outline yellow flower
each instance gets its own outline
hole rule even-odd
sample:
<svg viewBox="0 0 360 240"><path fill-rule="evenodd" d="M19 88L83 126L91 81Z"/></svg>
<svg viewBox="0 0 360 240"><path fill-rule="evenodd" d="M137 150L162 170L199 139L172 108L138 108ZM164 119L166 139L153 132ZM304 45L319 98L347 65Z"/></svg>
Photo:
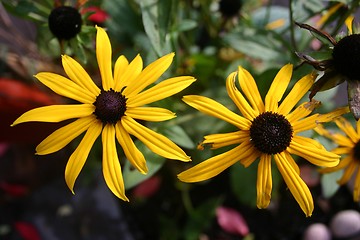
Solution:
<svg viewBox="0 0 360 240"><path fill-rule="evenodd" d="M356 126L356 131L353 127L344 117L340 117L335 120L336 125L348 136L345 136L339 133L334 133L324 129L321 125L316 128L316 131L320 134L330 139L336 143L338 147L332 150L332 152L340 155L346 155L340 162L337 166L321 169L320 172L324 173L328 173L338 171L344 169L342 177L338 180L338 184L342 185L348 182L353 175L355 177L353 193L353 197L354 201L359 202L360 200L360 135L360 120L358 120Z"/></svg>
<svg viewBox="0 0 360 240"><path fill-rule="evenodd" d="M165 80L150 88L145 88L154 83L168 68L172 62L174 54L172 53L162 57L143 69L142 58L138 55L129 63L125 56L120 56L115 63L113 74L111 58L112 52L108 36L104 29L97 27L96 46L96 54L102 80L102 88L97 87L88 74L77 61L68 56L62 56L62 63L65 71L69 78L57 74L46 72L39 73L35 76L38 80L58 94L80 102L79 104L45 106L28 111L18 118L12 125L30 121L47 122L57 122L69 119L78 119L57 130L41 142L36 149L36 154L43 155L52 153L61 149L82 133L86 132L80 143L69 159L65 171L65 179L68 186L73 193L74 184L83 166L96 139L101 135L103 150L102 170L106 182L111 191L118 197L127 201L121 169L116 147L116 139L121 146L126 157L136 169L145 174L147 170L146 161L143 155L136 147L130 135L134 136L141 141L151 150L162 157L184 161L190 161L190 159L177 145L161 134L157 133L138 123L135 119L146 121L162 121L174 118L175 114L166 109L155 107L148 107L144 105L163 99L179 92L196 80L189 76L176 77Z"/></svg>
<svg viewBox="0 0 360 240"><path fill-rule="evenodd" d="M326 150L323 146L313 139L298 135L299 133L316 127L318 122L326 122L348 110L347 108L340 109L335 112L323 115L317 114L309 115L319 102L314 101L303 103L291 112L291 111L312 85L316 76L311 74L307 75L297 82L284 100L279 104L291 79L292 71L292 65L288 64L281 68L274 80L263 103L255 81L249 72L239 66L238 71L230 74L226 81L227 92L244 117L231 111L219 103L206 97L193 95L183 97L184 102L204 113L216 117L236 126L239 130L234 132L215 134L205 136L202 146L208 144L214 149L225 146L236 145L233 149L204 161L178 175L179 180L186 182L196 182L209 179L217 175L235 163L240 162L246 167L252 164L256 159L261 158L258 164L257 187L257 208L265 208L270 204L272 185L271 162L273 158L288 187L306 216L311 216L313 209L313 201L310 191L299 175L300 171L291 154L299 155L315 165L331 167L336 166L339 161L339 156ZM238 90L235 83L237 76L242 93Z"/></svg>

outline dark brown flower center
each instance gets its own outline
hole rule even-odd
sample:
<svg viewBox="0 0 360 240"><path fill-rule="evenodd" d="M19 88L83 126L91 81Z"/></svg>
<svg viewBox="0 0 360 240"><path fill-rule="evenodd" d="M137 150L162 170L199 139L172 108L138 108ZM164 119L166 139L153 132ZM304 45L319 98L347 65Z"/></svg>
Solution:
<svg viewBox="0 0 360 240"><path fill-rule="evenodd" d="M250 137L252 142L257 149L263 153L270 154L274 154L279 153L285 150L290 144L292 137L293 131L292 127L290 123L284 116L277 113L269 112L264 112L255 118L252 122L250 129Z"/></svg>
<svg viewBox="0 0 360 240"><path fill-rule="evenodd" d="M126 109L126 102L127 98L120 92L117 92L112 89L108 90L110 91L106 91L102 90L98 97L97 97L95 102L93 103L96 108L94 113L97 117L99 119L104 123L106 124L107 123L114 124L118 121L119 121L122 116L124 116Z"/></svg>
<svg viewBox="0 0 360 240"><path fill-rule="evenodd" d="M360 80L360 34L353 34L343 38L335 45L333 50L332 55L334 61L334 65L337 71L343 75L349 78L349 80Z"/></svg>
<svg viewBox="0 0 360 240"><path fill-rule="evenodd" d="M56 8L52 10L49 16L48 21L49 27L52 33L59 39L69 40L70 39L74 37L80 32L82 23L82 19L80 14L78 10L72 7L66 6L62 6Z"/></svg>
<svg viewBox="0 0 360 240"><path fill-rule="evenodd" d="M353 158L358 161L360 162L360 141L358 141L353 148Z"/></svg>

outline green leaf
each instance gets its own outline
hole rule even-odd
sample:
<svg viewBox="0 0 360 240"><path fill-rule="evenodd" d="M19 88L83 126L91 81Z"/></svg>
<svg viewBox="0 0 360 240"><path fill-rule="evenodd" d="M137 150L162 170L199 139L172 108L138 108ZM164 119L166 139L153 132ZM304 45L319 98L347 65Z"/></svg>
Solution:
<svg viewBox="0 0 360 240"><path fill-rule="evenodd" d="M341 177L343 173L343 171L335 171L337 172L329 173L322 175L321 179L322 193L325 198L329 198L335 194L339 187L339 185L337 182Z"/></svg>
<svg viewBox="0 0 360 240"><path fill-rule="evenodd" d="M42 4L39 3L35 1L17 0L19 1L4 1L4 6L8 12L19 17L27 19L34 21L43 22L47 22L47 18L50 13L51 9L47 5L46 7L47 2L43 0Z"/></svg>
<svg viewBox="0 0 360 240"><path fill-rule="evenodd" d="M292 8L294 11L294 19L297 21L301 21L301 22L306 20L310 17L317 13L322 11L324 8L323 2L316 0L298 0L296 1L292 1L292 5L293 4Z"/></svg>
<svg viewBox="0 0 360 240"><path fill-rule="evenodd" d="M256 192L257 174L257 170L258 164L255 162L245 169L242 164L237 164L233 165L230 169L230 179L232 190L240 202L248 206L252 207L256 207L256 198L257 200ZM279 172L276 167L276 165L272 163L272 194L271 192L272 198L277 198L279 194L279 188L281 181L282 183L282 178Z"/></svg>
<svg viewBox="0 0 360 240"><path fill-rule="evenodd" d="M194 143L190 138L183 128L177 125L172 125L174 126L167 126L165 130L164 128L163 134L174 142L182 147L190 149L196 148Z"/></svg>
<svg viewBox="0 0 360 240"><path fill-rule="evenodd" d="M247 168L243 167L241 164L237 164L233 165L230 169L230 180L233 193L234 193L239 201L240 202L247 205L247 206L256 207L256 192L257 170L257 164L254 163Z"/></svg>
<svg viewBox="0 0 360 240"><path fill-rule="evenodd" d="M180 23L179 21L178 27L177 25L176 31L181 32L191 30L197 27L198 25L199 24L195 21L190 19L183 19Z"/></svg>
<svg viewBox="0 0 360 240"><path fill-rule="evenodd" d="M225 36L224 37L224 41L236 50L256 59L260 59L266 61L278 61L284 58L284 55L280 49L280 45L277 40L269 36L258 34L254 31L249 33L231 33Z"/></svg>
<svg viewBox="0 0 360 240"><path fill-rule="evenodd" d="M148 173L144 174L140 173L137 169L134 169L130 162L126 159L123 169L123 175L125 187L127 189L129 189L135 186L154 175L163 165L166 159L156 154L151 151L144 145L139 141L138 142L137 140L136 145L138 148L143 154L146 160L147 165L148 169Z"/></svg>
<svg viewBox="0 0 360 240"><path fill-rule="evenodd" d="M128 41L135 41L140 33L143 33L143 27L140 15L137 10L139 9L137 4L132 5L133 1L123 0L118 0L116 1L103 1L103 9L111 16L115 16L108 19L105 23L107 28L108 28L112 35L116 36L117 42L122 42L128 43Z"/></svg>
<svg viewBox="0 0 360 240"><path fill-rule="evenodd" d="M215 210L223 201L223 199L219 197L220 198L212 198L206 201L196 208L190 213L188 222L186 224L184 231L184 239L188 240L192 240L199 239L200 234L207 228L209 227L215 216Z"/></svg>
<svg viewBox="0 0 360 240"><path fill-rule="evenodd" d="M168 26L171 12L172 1L168 0L169 1L163 0L142 0L140 4L142 15L143 24L147 35L148 36L153 47L158 56L161 56L168 52L166 45L166 34L168 30Z"/></svg>

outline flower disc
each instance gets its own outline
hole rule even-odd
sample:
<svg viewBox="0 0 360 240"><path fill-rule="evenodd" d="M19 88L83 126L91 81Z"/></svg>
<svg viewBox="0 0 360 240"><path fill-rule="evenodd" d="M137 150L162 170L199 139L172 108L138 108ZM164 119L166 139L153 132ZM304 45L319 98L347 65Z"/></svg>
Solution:
<svg viewBox="0 0 360 240"><path fill-rule="evenodd" d="M104 123L108 123L115 124L124 114L126 110L126 100L125 96L120 93L111 89L108 91L101 91L100 95L97 97L95 103L94 101L94 106L96 107L95 111L95 115Z"/></svg>
<svg viewBox="0 0 360 240"><path fill-rule="evenodd" d="M360 80L360 34L352 34L341 39L334 47L332 55L333 57L334 63L336 70L347 77L351 80Z"/></svg>
<svg viewBox="0 0 360 240"><path fill-rule="evenodd" d="M255 118L252 122L250 129L250 134L251 140L257 149L263 153L270 154L276 154L281 152L285 150L290 144L292 138L293 130L291 125L287 119L284 116L277 113L269 112L264 112Z"/></svg>

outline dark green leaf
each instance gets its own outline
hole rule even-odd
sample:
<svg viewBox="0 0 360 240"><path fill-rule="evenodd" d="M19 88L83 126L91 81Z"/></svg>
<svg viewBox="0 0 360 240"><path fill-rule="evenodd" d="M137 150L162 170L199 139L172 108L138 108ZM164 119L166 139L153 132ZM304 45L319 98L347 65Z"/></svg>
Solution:
<svg viewBox="0 0 360 240"><path fill-rule="evenodd" d="M123 168L123 176L126 190L127 189L131 188L154 175L163 165L166 159L154 153L141 143L136 141L136 145L138 148L143 154L146 160L148 169L148 173L144 174L140 173L137 169L134 169L130 162L127 159Z"/></svg>

